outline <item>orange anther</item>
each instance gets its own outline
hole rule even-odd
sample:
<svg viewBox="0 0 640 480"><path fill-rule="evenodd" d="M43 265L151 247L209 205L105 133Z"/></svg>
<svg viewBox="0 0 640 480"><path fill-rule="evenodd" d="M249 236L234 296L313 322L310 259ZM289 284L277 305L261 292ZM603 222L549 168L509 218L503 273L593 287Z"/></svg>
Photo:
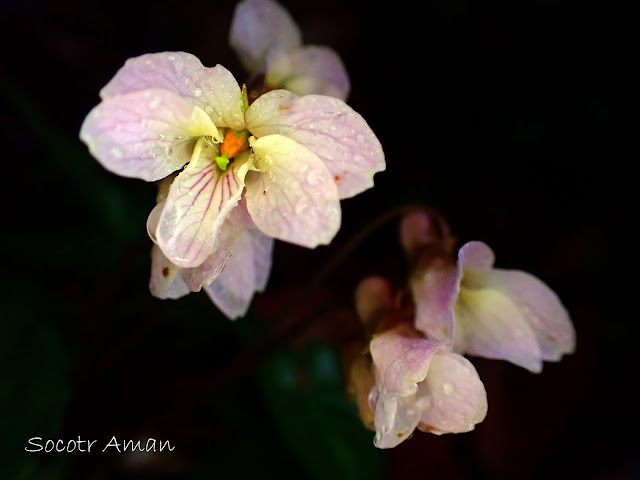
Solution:
<svg viewBox="0 0 640 480"><path fill-rule="evenodd" d="M221 146L221 155L223 155L230 159L234 157L241 152L245 150L249 147L248 140L248 132L246 131L237 132L233 130L229 129L225 135L224 140Z"/></svg>

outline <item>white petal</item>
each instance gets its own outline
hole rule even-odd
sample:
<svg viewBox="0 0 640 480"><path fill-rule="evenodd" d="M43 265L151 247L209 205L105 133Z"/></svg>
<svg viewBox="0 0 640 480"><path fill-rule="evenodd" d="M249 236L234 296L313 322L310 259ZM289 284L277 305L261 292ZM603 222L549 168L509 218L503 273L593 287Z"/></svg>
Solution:
<svg viewBox="0 0 640 480"><path fill-rule="evenodd" d="M290 138L312 151L325 163L338 187L340 198L349 198L373 186L373 175L386 169L383 151L379 141L365 120L341 100L329 96L309 95L300 98L284 90L274 90L258 98L249 108L246 114L247 127L255 137L277 134Z"/></svg>
<svg viewBox="0 0 640 480"><path fill-rule="evenodd" d="M390 394L381 393L378 398L375 410L375 418L374 422L376 433L374 443L377 448L393 448L409 437L415 429L418 424L420 417L420 413L415 404L416 400L415 394L408 397L401 397Z"/></svg>
<svg viewBox="0 0 640 480"><path fill-rule="evenodd" d="M240 87L231 73L221 65L209 68L203 66L199 59L191 54L183 52L163 52L152 54L147 54L127 60L125 64L102 90L100 94L103 99L146 89L164 89L174 93L206 112L217 127L229 127L239 130L244 130L244 118L242 110L242 100Z"/></svg>
<svg viewBox="0 0 640 480"><path fill-rule="evenodd" d="M150 290L153 296L162 299L177 299L191 292L185 283L180 273L180 269L169 261L158 246L154 245L151 252L152 263L151 265Z"/></svg>
<svg viewBox="0 0 640 480"><path fill-rule="evenodd" d="M213 253L216 245L216 237L221 226L232 209L237 205L244 187L244 178L249 167L247 160L248 155L238 155L225 171L221 171L216 165L214 158L217 154L217 149L206 146L200 149L200 141L196 146L192 160L182 173L178 175L172 184L157 228L157 240L165 255L175 264L184 268L197 267Z"/></svg>
<svg viewBox="0 0 640 480"><path fill-rule="evenodd" d="M157 89L136 92L106 99L91 111L82 125L80 137L87 145L90 151L105 168L121 176L138 178L149 181L154 181L165 177L183 166L189 159L193 150L194 137L205 135L217 136L218 132L216 127L202 110L169 91Z"/></svg>
<svg viewBox="0 0 640 480"><path fill-rule="evenodd" d="M542 368L541 352L534 331L517 306L508 296L499 290L490 287L469 289L462 287L455 308L456 325L455 344L456 351L494 359L503 359L525 368L535 373L540 372Z"/></svg>
<svg viewBox="0 0 640 480"><path fill-rule="evenodd" d="M532 275L522 271L494 269L492 275L496 287L501 289L511 297L534 330L540 346L543 360L550 361L558 361L563 354L572 353L575 348L575 330L567 312L557 296L544 282Z"/></svg>
<svg viewBox="0 0 640 480"><path fill-rule="evenodd" d="M338 231L341 220L341 213L337 190L329 172L320 159L310 151L288 138L278 135L271 135L250 141L257 158L258 172L252 172L247 177L246 197L248 210L257 227L268 236L310 248L329 243Z"/></svg>
<svg viewBox="0 0 640 480"><path fill-rule="evenodd" d="M475 425L483 421L487 412L487 398L485 388L474 367L468 360L458 354L450 353L440 353L433 356L427 377L419 386L417 397L417 404L421 411L420 428L435 434L450 433L461 433L473 430Z"/></svg>

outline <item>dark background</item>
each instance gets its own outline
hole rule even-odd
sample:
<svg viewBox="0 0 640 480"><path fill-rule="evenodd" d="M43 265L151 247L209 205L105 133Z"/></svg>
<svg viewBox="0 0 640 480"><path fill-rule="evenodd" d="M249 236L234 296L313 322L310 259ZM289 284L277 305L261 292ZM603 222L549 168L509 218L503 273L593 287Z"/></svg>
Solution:
<svg viewBox="0 0 640 480"><path fill-rule="evenodd" d="M388 170L376 176L376 188L343 203L343 228L331 246L310 251L277 242L271 281L265 295L258 296L248 317L233 323L223 318L203 293L175 301L159 301L148 294L149 248L144 224L155 198L155 186L104 172L77 138L82 119L98 101L98 92L128 57L170 49L192 52L208 66L223 63L242 82L246 77L226 40L235 2L188 0L177 2L56 2L2 1L1 124L4 165L0 350L1 478L99 479L260 477L265 478L640 478L637 369L638 321L633 227L638 216L629 194L636 188L632 157L622 143L631 128L625 110L637 83L630 74L637 60L635 11L606 1L516 0L502 4L456 0L426 1L417 8L410 2L283 2L300 25L306 43L331 45L341 54L353 83L349 104L365 117L384 145ZM349 239L386 209L417 201L444 211L461 241L483 240L495 249L498 267L523 269L540 277L560 294L577 329L577 353L535 375L505 363L472 358L489 393L489 415L471 434L438 437L420 433L391 452L377 451L344 396L339 352L359 333L351 311L352 292L359 279L377 272L400 284L406 272L394 221L367 239L306 296L303 290L318 269L334 258ZM104 444L112 437L169 439L176 448L170 455L25 454L28 437L72 439L78 436ZM299 305L284 315L293 298Z"/></svg>

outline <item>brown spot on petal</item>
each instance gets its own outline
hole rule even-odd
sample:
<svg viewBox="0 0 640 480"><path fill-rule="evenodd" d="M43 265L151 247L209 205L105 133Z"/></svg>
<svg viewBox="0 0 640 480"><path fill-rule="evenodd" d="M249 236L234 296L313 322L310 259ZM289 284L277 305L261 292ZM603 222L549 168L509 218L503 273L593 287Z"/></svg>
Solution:
<svg viewBox="0 0 640 480"><path fill-rule="evenodd" d="M552 340L556 340L557 336L553 333L548 333L547 335L548 339L554 341Z"/></svg>
<svg viewBox="0 0 640 480"><path fill-rule="evenodd" d="M334 179L336 182L340 182L341 181L341 177L339 176L335 176Z"/></svg>
<svg viewBox="0 0 640 480"><path fill-rule="evenodd" d="M283 111L290 110L290 107L279 107L279 110Z"/></svg>
<svg viewBox="0 0 640 480"><path fill-rule="evenodd" d="M400 438L404 436L404 433L402 432L397 432L397 437Z"/></svg>
<svg viewBox="0 0 640 480"><path fill-rule="evenodd" d="M423 431L428 432L430 432L434 430L434 427L430 425L426 425L426 426Z"/></svg>
<svg viewBox="0 0 640 480"><path fill-rule="evenodd" d="M266 195L266 191L262 191L264 192L261 194Z"/></svg>
<svg viewBox="0 0 640 480"><path fill-rule="evenodd" d="M343 172L344 175L347 175L348 173L347 169L346 171L345 169Z"/></svg>
<svg viewBox="0 0 640 480"><path fill-rule="evenodd" d="M170 273L170 269L168 267L164 267L162 271L162 275L165 277L168 277Z"/></svg>

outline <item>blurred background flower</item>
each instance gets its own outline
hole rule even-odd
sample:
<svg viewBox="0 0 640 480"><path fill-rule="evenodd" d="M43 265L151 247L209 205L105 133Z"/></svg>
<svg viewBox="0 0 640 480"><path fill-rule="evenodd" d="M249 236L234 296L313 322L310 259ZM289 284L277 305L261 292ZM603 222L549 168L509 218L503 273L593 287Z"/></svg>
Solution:
<svg viewBox="0 0 640 480"><path fill-rule="evenodd" d="M281 243L274 248L274 269L266 294L257 296L249 316L234 323L224 319L202 292L177 301L161 301L148 294L149 247L144 221L155 203L156 186L108 174L92 158L76 137L85 114L98 102L97 93L127 58L149 52L180 50L192 52L207 65L223 64L242 80L243 67L227 43L234 1L57 2L27 0L2 2L0 19L3 158L7 164L4 211L1 343L2 478L196 478L258 475L262 478L406 478L429 471L430 478L637 478L639 473L636 409L640 395L633 371L640 327L624 289L634 285L626 246L630 241L628 152L622 143L629 131L625 109L630 100L633 17L627 6L576 0L523 0L507 5L441 0L376 8L368 1L282 2L303 31L305 44L329 45L342 57L351 81L349 104L365 118L385 147L388 171L375 177L377 187L343 203L343 227L331 246L312 251ZM388 453L377 450L345 394L339 346L361 334L351 301L356 284L365 276L378 273L400 284L408 275L393 221L349 254L320 282L312 274L334 260L344 244L385 209L418 201L444 211L460 241L481 240L499 252L498 268L520 268L544 280L561 297L577 329L578 349L537 377L505 362L473 359L488 393L489 412L471 434L440 437L419 434ZM74 438L79 435L106 443L110 437L170 439L177 449L170 454L129 457L115 454L30 455L23 451L29 437Z"/></svg>

